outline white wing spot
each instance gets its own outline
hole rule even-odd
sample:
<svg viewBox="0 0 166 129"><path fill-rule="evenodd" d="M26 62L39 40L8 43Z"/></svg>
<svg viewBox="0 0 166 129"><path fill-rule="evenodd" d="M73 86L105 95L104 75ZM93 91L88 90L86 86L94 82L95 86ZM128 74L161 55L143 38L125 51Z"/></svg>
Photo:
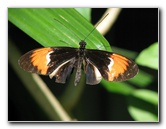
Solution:
<svg viewBox="0 0 166 129"><path fill-rule="evenodd" d="M45 64L48 65L50 63L51 59L50 58L50 54L54 52L52 51L50 51L46 56L47 63Z"/></svg>
<svg viewBox="0 0 166 129"><path fill-rule="evenodd" d="M114 63L113 59L112 58L108 58L110 59L110 64L108 66L109 71L111 71L112 67Z"/></svg>
<svg viewBox="0 0 166 129"><path fill-rule="evenodd" d="M95 73L96 79L98 82L102 79L102 78L101 74L97 68L96 68L93 64Z"/></svg>
<svg viewBox="0 0 166 129"><path fill-rule="evenodd" d="M71 61L72 59L73 61L73 58L63 63L54 70L49 76L50 78L54 78L52 77L55 76L58 70L65 64Z"/></svg>

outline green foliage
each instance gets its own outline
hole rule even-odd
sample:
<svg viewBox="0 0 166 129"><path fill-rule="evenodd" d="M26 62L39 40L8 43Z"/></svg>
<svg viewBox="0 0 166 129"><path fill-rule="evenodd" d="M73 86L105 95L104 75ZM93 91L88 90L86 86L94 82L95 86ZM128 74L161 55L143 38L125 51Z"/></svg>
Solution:
<svg viewBox="0 0 166 129"><path fill-rule="evenodd" d="M157 93L149 90L136 90L129 95L131 96L128 96L128 105L129 103L128 109L133 118L138 121L147 121L145 122L156 121L157 123L158 119L157 115L158 113L158 97Z"/></svg>

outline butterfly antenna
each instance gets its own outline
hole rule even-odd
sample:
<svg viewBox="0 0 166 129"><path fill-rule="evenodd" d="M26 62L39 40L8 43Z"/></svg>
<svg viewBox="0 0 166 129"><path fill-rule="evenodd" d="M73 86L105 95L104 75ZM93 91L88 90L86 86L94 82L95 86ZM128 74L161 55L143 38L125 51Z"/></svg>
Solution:
<svg viewBox="0 0 166 129"><path fill-rule="evenodd" d="M84 39L83 41L84 41L88 38L86 37L90 37L89 36L97 27L109 14L108 12L95 26L90 32ZM82 40L77 36L79 35L77 35L64 24L58 20L54 18L54 20L55 20L64 26L72 32L73 32L74 35L80 40Z"/></svg>
<svg viewBox="0 0 166 129"><path fill-rule="evenodd" d="M84 39L84 42L87 38L97 27L109 14L108 12L95 26L91 31Z"/></svg>

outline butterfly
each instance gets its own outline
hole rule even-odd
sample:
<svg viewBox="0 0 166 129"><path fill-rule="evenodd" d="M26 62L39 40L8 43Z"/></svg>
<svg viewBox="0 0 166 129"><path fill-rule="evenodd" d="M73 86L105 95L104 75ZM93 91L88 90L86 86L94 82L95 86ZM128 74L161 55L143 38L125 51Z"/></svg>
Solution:
<svg viewBox="0 0 166 129"><path fill-rule="evenodd" d="M60 83L65 83L69 75L72 73L73 69L75 69L76 73L74 83L75 86L80 82L82 66L83 63L83 68L86 75L86 84L93 85L99 84L102 78L103 78L108 81L124 81L134 77L138 72L139 70L137 64L132 60L126 57L119 54L114 53L101 50L90 49L86 49L86 43L83 39L79 43L80 47L79 48L65 47L48 47L32 50L28 52L22 56L21 57L18 62L21 68L26 71L43 75L47 75L51 78L55 77L56 78L55 82Z"/></svg>

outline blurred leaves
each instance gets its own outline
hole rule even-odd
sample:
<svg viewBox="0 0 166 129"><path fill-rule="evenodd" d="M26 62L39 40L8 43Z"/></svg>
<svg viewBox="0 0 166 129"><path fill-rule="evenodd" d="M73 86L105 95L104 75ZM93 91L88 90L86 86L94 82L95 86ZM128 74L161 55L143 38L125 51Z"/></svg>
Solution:
<svg viewBox="0 0 166 129"><path fill-rule="evenodd" d="M136 61L139 65L145 66L150 68L158 70L159 59L158 56L159 51L158 50L158 43L156 43L158 42L154 43L147 48L142 51L137 58Z"/></svg>
<svg viewBox="0 0 166 129"><path fill-rule="evenodd" d="M158 119L158 97L157 93L149 90L136 90L129 95L131 96L128 96L128 109L130 113L131 116L137 121L147 121L145 122L156 121L157 123Z"/></svg>
<svg viewBox="0 0 166 129"><path fill-rule="evenodd" d="M157 93L157 92L148 89L144 90L138 89L136 87L142 88L146 88L150 86L150 84L152 84L155 78L153 77L155 76L145 70L139 69L139 73L133 78L125 82L111 82L111 83L104 80L103 79L102 84L104 84L104 86L108 91L112 92L126 96L128 104L128 109L129 113L133 119L137 121L152 122L157 122L158 120L158 103L159 99ZM154 43L156 44L153 44L148 48L144 50L143 51L138 57L137 63L141 65L143 64L147 64L146 65L143 66L152 67L156 69L158 65L158 44ZM116 51L118 51L120 50L124 52L124 56L125 55L128 57L134 56L134 54L136 58L136 53L130 51L117 48L116 47ZM151 58L146 60L148 61L145 61L146 58ZM153 60L153 65L152 62L149 62ZM130 53L128 56L126 55L129 53ZM158 87L157 85L154 87ZM153 54L148 54L151 53ZM152 63L150 64L147 63ZM154 61L153 59L154 57Z"/></svg>

